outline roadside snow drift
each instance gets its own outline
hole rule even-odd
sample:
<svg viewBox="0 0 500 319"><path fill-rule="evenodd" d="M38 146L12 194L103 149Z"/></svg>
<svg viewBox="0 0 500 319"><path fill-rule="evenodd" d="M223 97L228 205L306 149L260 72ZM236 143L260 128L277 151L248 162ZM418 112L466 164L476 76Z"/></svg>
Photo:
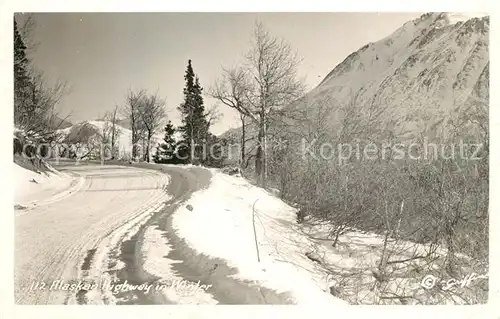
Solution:
<svg viewBox="0 0 500 319"><path fill-rule="evenodd" d="M26 169L15 163L13 163L13 172L15 183L14 201L15 206L26 208L29 206L39 203L57 200L69 195L82 184L84 178L77 178L70 175L59 172L47 164L46 164L50 171L39 173Z"/></svg>
<svg viewBox="0 0 500 319"><path fill-rule="evenodd" d="M235 267L240 271L235 275L238 279L257 281L260 285L274 290L278 293L288 292L293 295L297 304L323 305L345 304L345 302L332 296L329 292L326 272L317 264L306 257L306 253L314 250L314 243L301 233L295 221L295 209L287 205L264 190L252 185L242 178L226 175L216 170L212 170L213 175L211 184L209 188L195 193L173 216L173 226L179 236L183 237L189 246L206 255L226 260L230 267ZM257 251L253 226L253 209L255 205L255 229L259 254ZM192 210L185 207L192 205Z"/></svg>

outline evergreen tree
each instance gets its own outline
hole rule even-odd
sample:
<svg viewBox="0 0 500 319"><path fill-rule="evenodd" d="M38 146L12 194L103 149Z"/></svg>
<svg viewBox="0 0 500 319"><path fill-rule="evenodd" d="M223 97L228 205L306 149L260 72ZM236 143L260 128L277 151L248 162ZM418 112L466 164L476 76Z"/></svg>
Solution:
<svg viewBox="0 0 500 319"><path fill-rule="evenodd" d="M16 20L14 18L14 96L15 100L14 107L14 116L15 124L21 123L28 114L27 100L28 98L30 84L29 69L29 62L25 52L27 48L18 29Z"/></svg>
<svg viewBox="0 0 500 319"><path fill-rule="evenodd" d="M186 152L187 162L194 164L204 163L204 159L203 148L207 138L209 125L206 117L202 94L202 88L199 82L199 78L196 77L192 67L191 60L189 60L184 79L185 77L186 84L183 91L184 95L184 101L178 108L182 116L182 124L179 129L182 134L182 143L181 151L182 153Z"/></svg>
<svg viewBox="0 0 500 319"><path fill-rule="evenodd" d="M176 156L176 148L177 144L174 138L175 129L170 120L166 125L164 130L165 134L163 141L158 147L154 156L154 161L157 163L175 163L179 162Z"/></svg>
<svg viewBox="0 0 500 319"><path fill-rule="evenodd" d="M27 48L19 32L16 20L14 18L14 79L16 84L21 84L28 80L28 60L26 54Z"/></svg>

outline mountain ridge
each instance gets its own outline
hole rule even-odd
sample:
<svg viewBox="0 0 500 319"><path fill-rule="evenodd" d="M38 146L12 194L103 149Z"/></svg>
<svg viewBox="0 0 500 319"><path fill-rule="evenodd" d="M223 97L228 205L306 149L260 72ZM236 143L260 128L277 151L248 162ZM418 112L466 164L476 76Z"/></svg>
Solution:
<svg viewBox="0 0 500 319"><path fill-rule="evenodd" d="M469 14L445 13L427 13L418 18L407 22L388 36L376 42L367 44L349 55L332 69L325 78L302 99L287 107L286 111L318 112L319 104L327 104L332 111L330 122L338 128L339 124L346 116L346 112L355 112L362 125L370 125L367 114L374 110L379 120L372 122L372 126L386 126L408 139L415 138L418 133L425 132L432 137L442 137L450 134L450 123L470 111L474 104L480 103L484 112L489 99L489 16L473 17ZM237 137L241 128L227 130L221 137Z"/></svg>

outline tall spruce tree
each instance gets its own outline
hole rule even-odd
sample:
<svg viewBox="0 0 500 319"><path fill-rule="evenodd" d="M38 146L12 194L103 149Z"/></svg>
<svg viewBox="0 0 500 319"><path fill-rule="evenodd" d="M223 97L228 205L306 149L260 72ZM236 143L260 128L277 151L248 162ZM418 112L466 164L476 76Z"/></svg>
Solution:
<svg viewBox="0 0 500 319"><path fill-rule="evenodd" d="M18 29L17 21L14 18L14 92L15 101L14 106L14 118L15 124L19 124L26 120L25 117L29 116L28 111L29 111L27 103L30 84L29 69L29 62L26 53L27 48Z"/></svg>
<svg viewBox="0 0 500 319"><path fill-rule="evenodd" d="M195 74L192 67L191 60L189 60L184 78L186 83L185 87L183 91L184 95L184 101L178 108L182 116L182 125L178 128L182 134L182 151L185 155L186 161L192 164L199 164L204 162L203 145L205 144L208 133L209 124L206 118L201 86L198 78Z"/></svg>
<svg viewBox="0 0 500 319"><path fill-rule="evenodd" d="M14 20L14 77L15 83L22 83L22 81L26 81L28 78L28 60L26 54L26 50L27 48L19 32L16 20Z"/></svg>

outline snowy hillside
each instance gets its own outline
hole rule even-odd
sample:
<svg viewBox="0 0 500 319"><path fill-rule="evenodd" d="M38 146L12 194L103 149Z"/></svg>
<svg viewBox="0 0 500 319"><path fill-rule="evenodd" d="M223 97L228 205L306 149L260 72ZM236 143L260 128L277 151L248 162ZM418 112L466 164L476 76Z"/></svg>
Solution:
<svg viewBox="0 0 500 319"><path fill-rule="evenodd" d="M58 131L61 135L64 142L72 144L80 143L84 145L99 142L103 135L103 133L111 128L111 122L99 120L93 121L86 121L78 123L72 126ZM118 136L116 141L120 158L127 159L131 157L132 145L132 130L117 125ZM152 150L150 155L154 155L156 148L163 138L162 134L157 134L153 136L151 143ZM142 148L142 141L140 144Z"/></svg>
<svg viewBox="0 0 500 319"><path fill-rule="evenodd" d="M297 111L313 117L321 117L333 126L331 130L336 131L347 116L355 117L361 127L375 127L380 130L390 131L398 136L410 139L421 133L425 133L429 138L444 137L449 133L450 124L460 116L467 116L475 106L487 109L489 96L489 17L482 14L428 13L412 21L407 22L393 33L377 42L367 44L348 56L329 73L322 82L302 99L289 107L289 111ZM238 130L232 129L221 136L238 139ZM328 109L332 112L326 117L324 109ZM298 129L304 129L300 126L289 125ZM256 131L249 127L249 132Z"/></svg>
<svg viewBox="0 0 500 319"><path fill-rule="evenodd" d="M489 17L475 18L464 21L467 17L455 14L429 13L405 24L389 36L375 43L370 43L350 55L325 78L320 85L308 94L304 104L299 104L300 108L316 108L318 103L325 100L338 111L334 116L339 120L345 117L345 110L341 110L342 106L355 107L364 121L381 122L391 126L397 133L410 135L423 131L436 136L447 135L447 125L457 115L465 112L473 103L478 101L487 104L489 83Z"/></svg>

